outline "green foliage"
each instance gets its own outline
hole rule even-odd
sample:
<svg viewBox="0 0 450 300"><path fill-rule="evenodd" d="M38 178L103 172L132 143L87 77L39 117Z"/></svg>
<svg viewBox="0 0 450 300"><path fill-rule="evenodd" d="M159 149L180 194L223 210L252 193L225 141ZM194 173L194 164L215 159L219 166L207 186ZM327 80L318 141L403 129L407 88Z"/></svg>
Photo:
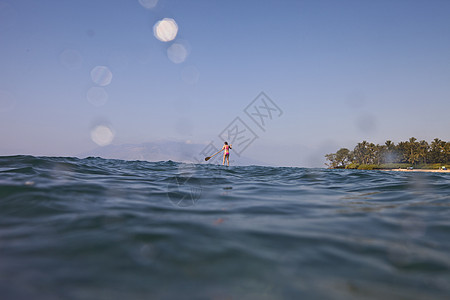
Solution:
<svg viewBox="0 0 450 300"><path fill-rule="evenodd" d="M338 164L336 158L336 154L332 153L330 154L326 154L325 157L326 158L328 162L324 163L330 168L337 168Z"/></svg>
<svg viewBox="0 0 450 300"><path fill-rule="evenodd" d="M359 165L357 169L360 170L370 170L379 169L379 165L371 164L362 164L364 165Z"/></svg>
<svg viewBox="0 0 450 300"><path fill-rule="evenodd" d="M335 153L325 155L327 161L326 165L332 168L363 169L379 169L406 168L410 167L419 168L433 168L437 169L445 165L450 165L450 143L436 138L429 145L425 140L418 141L412 136L408 141L399 142L396 146L392 141L387 140L384 145L375 144L365 141L358 143L352 151L342 148Z"/></svg>
<svg viewBox="0 0 450 300"><path fill-rule="evenodd" d="M379 165L379 168L382 169L403 169L407 168L412 167L412 165L408 163L385 163L387 164L383 164Z"/></svg>
<svg viewBox="0 0 450 300"><path fill-rule="evenodd" d="M351 159L350 155L349 157L350 151L350 150L346 148L342 148L336 152L336 158L339 167L345 167L345 166Z"/></svg>
<svg viewBox="0 0 450 300"><path fill-rule="evenodd" d="M358 165L360 164L352 163L348 165L347 164L346 169L356 169L360 166Z"/></svg>
<svg viewBox="0 0 450 300"><path fill-rule="evenodd" d="M436 163L434 164L420 164L415 167L418 169L436 169L436 170L441 168L442 166L446 166L448 168L450 165L450 164L448 164Z"/></svg>
<svg viewBox="0 0 450 300"><path fill-rule="evenodd" d="M337 153L326 154L325 156L328 162L328 163L325 164L330 168L345 168L345 167L351 160L350 152L351 151L346 148L342 148L337 151Z"/></svg>

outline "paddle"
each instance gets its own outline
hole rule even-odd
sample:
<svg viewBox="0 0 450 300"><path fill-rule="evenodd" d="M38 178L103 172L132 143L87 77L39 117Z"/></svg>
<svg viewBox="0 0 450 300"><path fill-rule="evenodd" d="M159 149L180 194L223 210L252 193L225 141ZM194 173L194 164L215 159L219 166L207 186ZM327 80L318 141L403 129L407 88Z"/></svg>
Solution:
<svg viewBox="0 0 450 300"><path fill-rule="evenodd" d="M213 155L209 157L207 157L206 156L205 161L207 161L217 154L221 152L223 149Z"/></svg>

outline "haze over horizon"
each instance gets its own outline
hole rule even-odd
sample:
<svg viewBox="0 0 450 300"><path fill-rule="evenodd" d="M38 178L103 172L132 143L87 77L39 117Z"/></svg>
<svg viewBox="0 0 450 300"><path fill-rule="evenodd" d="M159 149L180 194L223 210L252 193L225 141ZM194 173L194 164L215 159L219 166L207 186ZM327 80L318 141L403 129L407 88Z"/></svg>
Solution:
<svg viewBox="0 0 450 300"><path fill-rule="evenodd" d="M110 145L139 144L169 140L208 146L211 153L226 140L233 141L234 151L245 157L281 166L324 167L324 155L344 147L351 148L363 140L381 144L388 140L398 143L412 137L429 142L435 138L450 141L450 32L450 1L389 0L373 1L230 1L135 0L114 2L103 0L58 1L0 0L0 155L28 154L50 156L74 156Z"/></svg>

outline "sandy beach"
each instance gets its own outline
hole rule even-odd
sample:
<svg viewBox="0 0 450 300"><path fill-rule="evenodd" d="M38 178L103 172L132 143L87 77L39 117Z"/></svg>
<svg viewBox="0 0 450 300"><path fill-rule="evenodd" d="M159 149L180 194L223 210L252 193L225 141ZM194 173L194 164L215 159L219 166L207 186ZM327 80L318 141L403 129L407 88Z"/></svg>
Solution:
<svg viewBox="0 0 450 300"><path fill-rule="evenodd" d="M430 169L384 169L384 171L394 171L411 172L431 172L446 173L450 172L450 170L431 169Z"/></svg>

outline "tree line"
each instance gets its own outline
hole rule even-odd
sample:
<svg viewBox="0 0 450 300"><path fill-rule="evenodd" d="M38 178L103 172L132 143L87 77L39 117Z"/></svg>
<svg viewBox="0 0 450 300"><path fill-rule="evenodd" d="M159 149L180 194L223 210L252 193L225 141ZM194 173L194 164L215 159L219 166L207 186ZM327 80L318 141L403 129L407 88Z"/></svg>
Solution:
<svg viewBox="0 0 450 300"><path fill-rule="evenodd" d="M327 161L326 165L331 168L340 168L357 167L360 165L372 165L381 166L384 164L408 164L415 166L422 164L448 164L450 161L450 143L436 138L430 143L423 140L419 141L413 137L406 141L400 142L396 144L389 140L383 145L376 144L365 141L358 143L352 151L346 148L339 149L336 153L326 154L325 157Z"/></svg>

